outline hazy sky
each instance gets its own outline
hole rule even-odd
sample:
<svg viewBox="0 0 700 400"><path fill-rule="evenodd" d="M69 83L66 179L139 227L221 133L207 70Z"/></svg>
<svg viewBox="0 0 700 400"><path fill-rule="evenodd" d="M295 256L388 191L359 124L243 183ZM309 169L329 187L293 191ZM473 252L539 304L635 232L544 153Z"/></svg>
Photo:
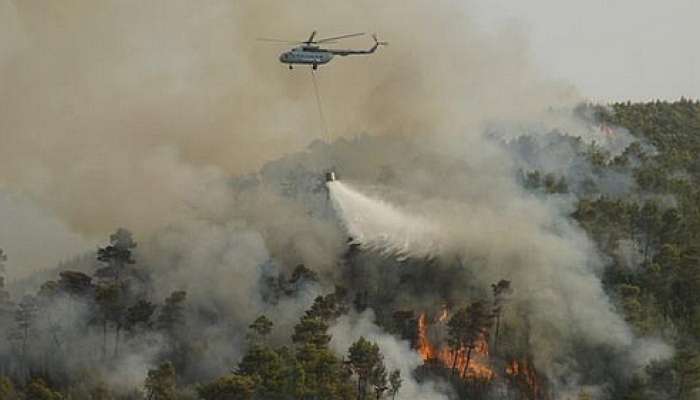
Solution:
<svg viewBox="0 0 700 400"><path fill-rule="evenodd" d="M682 96L700 98L700 0L670 0L666 1L648 0L531 0L525 1L503 0L473 0L475 21L483 28L496 30L513 23L529 37L533 55L542 71L549 76L569 81L579 88L583 94L595 100L640 99L661 98L674 99Z"/></svg>

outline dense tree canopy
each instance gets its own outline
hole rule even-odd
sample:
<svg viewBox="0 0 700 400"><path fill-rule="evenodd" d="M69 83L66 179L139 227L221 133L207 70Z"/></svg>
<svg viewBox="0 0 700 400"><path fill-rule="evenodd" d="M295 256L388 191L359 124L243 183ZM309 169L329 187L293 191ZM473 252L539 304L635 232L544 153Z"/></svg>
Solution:
<svg viewBox="0 0 700 400"><path fill-rule="evenodd" d="M546 376L538 371L530 346L537 338L531 330L527 309L510 307L519 282L503 279L486 288L456 287L457 282L473 282L462 262L447 263L444 276L433 273L437 260L375 260L365 256L351 241L340 262L345 264L343 286L321 285L329 278L302 264L292 263L284 274L263 276L261 301L271 307L313 285L315 291L303 306L304 312L286 321L269 313L252 317L231 338L231 347L241 342L240 352L221 355L228 369L192 375L190 367L201 360L210 338L221 331L199 329L188 317L201 321L217 320L221 316L195 309L186 287L165 286L139 257L137 242L130 231L119 227L91 257L89 269L62 268L28 294L11 295L5 277L4 265L12 255L0 250L0 318L3 350L0 356L0 400L327 400L408 399L412 381L432 380L451 385L450 394L458 399L552 399ZM631 399L697 399L700 393L700 102L683 99L675 102L618 103L606 106L583 105L579 112L610 135L626 130L636 139L614 154L599 144L568 137L565 143L588 169L578 182L559 171L537 169L517 171L523 192L544 198L571 200L570 220L591 238L606 265L600 272L606 294L637 336L662 340L674 348L671 358L651 361L643 370L611 374L608 386L589 391L584 381L571 395L571 399L610 398ZM379 344L364 337L353 337L351 346L339 353L331 332L341 317L355 316L369 309L379 327L402 344L421 351L425 364L409 376L388 368ZM153 364L139 374L139 387L134 391L117 390L93 371L98 366L125 368L133 356L147 353ZM437 288L458 295L444 296L444 304L427 304L423 296L401 303L393 301ZM499 378L470 379L467 373L477 354L490 359L490 364L480 366ZM67 333L69 323L97 338L84 347L75 346ZM631 181L623 193L604 187L602 176L627 176ZM528 151L534 151L534 140L526 135L512 142ZM398 178L388 167L379 173L380 182L390 182ZM394 282L381 274L390 267L402 270ZM595 349L611 369L617 367L605 350ZM365 274L367 264L384 262L387 266ZM582 348L579 362L585 367L588 348ZM77 355L75 364L65 363L66 354ZM71 313L83 313L85 319L70 319ZM430 323L441 328L429 333Z"/></svg>

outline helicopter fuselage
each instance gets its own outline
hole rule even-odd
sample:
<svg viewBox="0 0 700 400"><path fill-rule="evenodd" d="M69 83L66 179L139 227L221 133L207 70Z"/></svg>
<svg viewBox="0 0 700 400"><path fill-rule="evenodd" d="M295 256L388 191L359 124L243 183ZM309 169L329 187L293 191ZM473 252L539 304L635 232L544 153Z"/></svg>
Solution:
<svg viewBox="0 0 700 400"><path fill-rule="evenodd" d="M326 64L331 61L334 56L334 54L327 50L314 46L300 46L292 49L292 50L282 53L279 58L280 62L291 65L293 64L312 65L321 65Z"/></svg>
<svg viewBox="0 0 700 400"><path fill-rule="evenodd" d="M348 49L325 49L318 46L308 44L296 47L289 51L282 53L279 58L280 62L288 65L291 70L293 64L312 65L314 70L320 65L326 64L332 60L334 56L365 55L374 53L380 45L385 45L388 43L378 41L374 35L375 45L366 50Z"/></svg>

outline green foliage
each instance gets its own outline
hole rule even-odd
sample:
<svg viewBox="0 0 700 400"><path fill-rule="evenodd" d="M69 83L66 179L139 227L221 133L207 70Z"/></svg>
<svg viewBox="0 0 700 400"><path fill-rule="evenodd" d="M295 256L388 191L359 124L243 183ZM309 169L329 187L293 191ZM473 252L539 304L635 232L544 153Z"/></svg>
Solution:
<svg viewBox="0 0 700 400"><path fill-rule="evenodd" d="M535 171L530 171L521 176L522 183L525 188L534 191L541 190L549 194L563 194L568 193L569 189L565 177L561 176L557 178L555 174L551 173L547 173L543 177L540 171L534 170Z"/></svg>
<svg viewBox="0 0 700 400"><path fill-rule="evenodd" d="M156 306L150 302L142 299L135 304L127 308L125 319L125 329L132 331L141 325L145 328L150 328L151 322L151 318L155 311Z"/></svg>
<svg viewBox="0 0 700 400"><path fill-rule="evenodd" d="M11 338L16 340L20 345L22 358L26 360L27 352L27 347L29 343L30 337L33 333L37 317L38 309L37 298L31 295L24 295L15 312L15 319L16 327L15 331L11 334Z"/></svg>
<svg viewBox="0 0 700 400"><path fill-rule="evenodd" d="M186 291L173 291L169 297L165 299L165 303L161 310L157 320L157 324L158 328L172 334L176 331L176 329L184 323L184 303L186 299Z"/></svg>
<svg viewBox="0 0 700 400"><path fill-rule="evenodd" d="M693 101L682 99L676 102L659 101L644 103L619 103L613 104L610 111L602 111L600 115L602 119L616 125L626 127L633 134L648 140L658 149L661 156L657 158L663 169L686 169L694 173L697 165L697 155L700 149L700 103Z"/></svg>
<svg viewBox="0 0 700 400"><path fill-rule="evenodd" d="M392 315L392 324L389 329L391 333L397 334L401 338L407 340L411 343L415 343L417 339L416 320L415 312L411 310L397 310Z"/></svg>
<svg viewBox="0 0 700 400"><path fill-rule="evenodd" d="M694 346L686 345L680 348L674 360L674 369L677 375L678 398L681 400L697 399L700 394L700 351Z"/></svg>
<svg viewBox="0 0 700 400"><path fill-rule="evenodd" d="M310 343L302 345L297 351L296 357L304 377L304 387L299 389L303 394L303 399L330 399L339 400L352 398L354 393L350 384L350 375L339 360L332 351L324 347L319 347Z"/></svg>
<svg viewBox="0 0 700 400"><path fill-rule="evenodd" d="M90 392L90 400L114 400L114 397L109 389L103 384L99 384L94 388Z"/></svg>
<svg viewBox="0 0 700 400"><path fill-rule="evenodd" d="M317 296L310 309L306 311L306 315L313 318L318 318L326 322L334 321L335 319L347 311L347 306L343 301L342 297L343 291L336 288L336 292L323 296Z"/></svg>
<svg viewBox="0 0 700 400"><path fill-rule="evenodd" d="M64 398L59 392L55 391L48 386L42 379L33 379L27 386L24 391L26 399L39 400L64 400Z"/></svg>
<svg viewBox="0 0 700 400"><path fill-rule="evenodd" d="M401 376L400 370L396 369L389 375L390 393L392 397L392 400L394 400L399 392L403 382Z"/></svg>
<svg viewBox="0 0 700 400"><path fill-rule="evenodd" d="M236 374L229 374L207 384L198 386L196 390L199 396L204 400L248 400L253 399L253 395L255 390L255 384L252 378Z"/></svg>
<svg viewBox="0 0 700 400"><path fill-rule="evenodd" d="M698 398L700 380L700 278L700 178L700 102L683 99L675 102L615 103L608 109L597 109L598 119L604 123L624 127L641 141L631 145L610 164L598 163L600 168L631 167L639 189L624 199L600 197L580 199L573 216L597 243L599 248L614 260L605 272L605 283L626 319L639 334L661 335L669 342L677 342L674 360L652 362L647 369L648 380L634 378L622 397L626 399L640 399L665 397L683 399ZM620 244L623 240L635 245L641 258L632 265L619 259ZM649 151L642 150L650 142L656 149ZM590 153L592 162L596 164L597 155Z"/></svg>
<svg viewBox="0 0 700 400"><path fill-rule="evenodd" d="M19 400L19 396L15 389L14 385L11 380L4 376L0 375L0 399L5 400Z"/></svg>
<svg viewBox="0 0 700 400"><path fill-rule="evenodd" d="M387 375L385 367L383 363L383 357L377 344L369 341L362 337L352 344L348 351L348 363L353 373L357 375L358 379L358 399L366 399L369 385L375 388L378 399L383 391L387 389Z"/></svg>
<svg viewBox="0 0 700 400"><path fill-rule="evenodd" d="M274 323L265 316L263 315L259 317L249 325L249 330L251 331L250 338L254 343L256 343L265 338L272 330Z"/></svg>
<svg viewBox="0 0 700 400"><path fill-rule="evenodd" d="M176 376L175 369L170 361L162 364L157 368L148 371L147 377L145 382L146 400L176 400Z"/></svg>
<svg viewBox="0 0 700 400"><path fill-rule="evenodd" d="M63 271L59 273L60 278L57 284L59 290L73 297L80 299L88 298L95 288L92 282L92 277L89 276L81 272L73 271Z"/></svg>
<svg viewBox="0 0 700 400"><path fill-rule="evenodd" d="M239 364L238 369L239 374L252 377L263 393L265 398L273 398L277 395L281 395L285 394L280 390L285 388L285 381L287 377L287 371L279 354L273 350L264 346L254 345L247 352Z"/></svg>
<svg viewBox="0 0 700 400"><path fill-rule="evenodd" d="M4 264L7 260L7 256L2 248L0 248L0 273L4 272L5 271L4 268L5 268Z"/></svg>
<svg viewBox="0 0 700 400"><path fill-rule="evenodd" d="M319 281L318 275L312 270L308 268L303 264L299 264L294 270L289 280L289 283L294 284L300 281L315 282Z"/></svg>
<svg viewBox="0 0 700 400"><path fill-rule="evenodd" d="M127 265L136 263L132 256L132 250L137 247L137 243L133 239L132 233L125 229L119 228L114 234L110 235L110 245L98 249L97 259L107 265L97 270L96 274L99 278L115 280L116 281L120 280Z"/></svg>
<svg viewBox="0 0 700 400"><path fill-rule="evenodd" d="M577 397L577 400L591 400L593 399L591 395L585 391L581 390L583 391L580 391Z"/></svg>
<svg viewBox="0 0 700 400"><path fill-rule="evenodd" d="M627 393L625 395L623 400L644 400L649 399L649 396L647 395L646 386L642 380L637 377L635 377L632 381L627 389Z"/></svg>
<svg viewBox="0 0 700 400"><path fill-rule="evenodd" d="M331 337L327 334L328 324L321 318L308 315L304 315L301 319L299 324L295 325L292 340L295 344L306 345L313 345L317 347L325 347L330 341Z"/></svg>
<svg viewBox="0 0 700 400"><path fill-rule="evenodd" d="M700 159L700 103L684 100L676 102L624 103L596 109L598 122L627 128L638 140L614 158L599 144L586 145L579 139L571 144L590 161L595 174L608 171L631 173L638 185L632 192L616 197L601 195L593 180L583 184L584 197L579 199L572 216L610 262L603 274L605 290L636 334L658 337L675 344L675 355L671 359L653 361L644 372L611 388L618 398L630 400L658 398L695 399L700 393ZM80 271L62 270L58 276L42 285L37 294L13 303L0 275L0 318L5 316L19 350L11 353L24 364L26 354L37 349L32 340L41 335L51 336L51 331L42 332L42 307L67 298L86 310L92 324L86 327L104 335L102 352L106 356L107 332L114 332L115 358L119 344L156 331L168 341L159 359L173 360L149 371L144 384L148 400L168 400L178 398L178 372L184 381L197 344L185 332L186 291L173 291L160 306L153 303L153 296L139 292L159 282L146 280L133 267L136 244L130 231L119 228L95 254L100 266L92 276ZM329 326L348 309L345 289L339 288L333 293L318 297L292 330L291 347L272 347L266 342L275 324L263 315L251 323L247 351L228 374L195 389L201 400L363 399L397 397L403 382L399 370L387 371L377 344L362 338L352 344L344 361L329 350ZM493 332L492 357L527 353L527 318L508 314L523 311L504 309L511 282L501 281L492 286L493 302L474 302L454 313L447 324L448 341L456 360L459 355L469 361L472 349ZM121 398L104 387L93 384L60 384L63 395L39 379L24 381L35 372L21 366L16 378L0 377L0 400L52 400L75 399L108 400ZM401 338L416 342L415 311L382 309L374 294L371 282L354 293L358 310L373 306L380 324ZM297 265L289 279L282 275L266 279L271 291L262 297L271 304L294 293L309 282L319 282L319 276L305 265ZM558 171L521 171L521 184L540 195L568 193L570 183ZM63 351L59 336L53 335L51 351ZM410 278L422 286L430 277L427 273ZM7 258L0 248L0 274ZM41 354L42 363L50 364L52 354ZM466 375L468 361L461 371L453 371L453 375ZM54 369L41 376L62 376ZM590 394L580 392L578 399L591 398ZM451 282L441 282L435 287L448 287ZM392 172L382 172L390 182Z"/></svg>

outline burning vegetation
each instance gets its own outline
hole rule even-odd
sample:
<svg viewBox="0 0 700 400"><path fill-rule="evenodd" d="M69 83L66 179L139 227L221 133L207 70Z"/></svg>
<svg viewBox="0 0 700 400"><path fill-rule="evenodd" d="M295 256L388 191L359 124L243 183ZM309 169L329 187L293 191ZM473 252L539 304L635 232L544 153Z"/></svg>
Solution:
<svg viewBox="0 0 700 400"><path fill-rule="evenodd" d="M511 360L506 366L505 370L506 376L512 385L514 386L529 399L548 399L542 381L529 358L524 358L519 360L515 359Z"/></svg>
<svg viewBox="0 0 700 400"><path fill-rule="evenodd" d="M694 244L700 236L699 190L676 193L678 205L667 205L645 196L639 201L598 196L592 179L586 187L593 195L580 194L578 185L569 184L570 194L580 196L573 215L555 219L557 230L573 218L612 263L600 266L605 282L581 269L566 270L570 256L581 259L559 235L541 235L538 220L510 241L482 230L459 239L480 257L408 256L352 241L344 248L345 232L339 233L338 254L306 260L297 253L322 254L312 237L326 239L336 233L318 204L328 204L344 181L332 181L329 194L307 189L320 178L317 169L307 168L289 179L287 172L310 156L305 154L270 164L255 182L235 180L235 196L242 204L262 202L267 191L275 192L274 202L296 206L279 210L263 201L264 212L249 217L252 233L231 222L211 224L201 219L173 225L151 238L137 239L121 228L96 250L25 282L4 278L5 251L0 252L0 399L200 399L331 399L479 400L696 399L700 389L699 319L700 301L700 250ZM644 155L633 145L615 160L593 148L575 147L596 160L596 173L622 170L632 163L647 196L658 192L657 184L675 190L690 190L684 179L700 182L700 175L664 175L657 163L666 162L673 168L699 170L661 136L648 135L660 145L659 155ZM666 115L666 121L692 109L692 123L679 118L678 126L699 126L700 102L671 104L617 105L617 124L633 125L644 115ZM398 227L420 228L420 222L401 225L403 216L365 196L344 218L370 215L362 229L385 233L377 219L382 216ZM539 197L558 196L564 189L531 174L523 188L535 194L515 202L539 201ZM342 148L350 160L371 149L390 148L398 139L370 137ZM511 229L529 209L524 208L502 220L492 216L484 224ZM433 159L403 157L426 171L452 171ZM286 224L266 219L274 208L283 216L296 216L289 238ZM504 256L482 266L482 248ZM654 349L656 336L673 345L673 352ZM309 216L299 202L316 212L313 226L303 225ZM615 308L626 324L618 325L607 309ZM559 146L559 136L552 136L543 151ZM382 178L388 186L398 178L387 172ZM558 281L541 290L554 270ZM540 142L532 140L518 144L530 150ZM551 240L550 253L536 246ZM552 268L538 268L553 257ZM463 174L454 184L475 177ZM358 173L344 167L346 177ZM567 146L585 146L565 139ZM411 170L399 163L395 171ZM631 340L621 341L616 332Z"/></svg>
<svg viewBox="0 0 700 400"><path fill-rule="evenodd" d="M517 358L491 354L489 342L496 344L497 335L489 335L492 329L495 333L497 315L502 311L502 299L494 302L497 306L487 310L480 301L460 309L451 315L449 308L445 306L432 318L425 312L421 312L416 319L416 340L415 347L423 360L425 368L439 374L444 374L451 380L473 392L485 393L500 385L506 387L505 391L515 391L526 399L549 399L543 380L536 370L529 355ZM510 291L509 281L502 281L492 287Z"/></svg>
<svg viewBox="0 0 700 400"><path fill-rule="evenodd" d="M451 374L466 380L475 380L490 381L495 375L489 364L489 351L487 339L482 335L472 344L467 345L449 338L447 343L432 343L427 332L430 327L441 329L446 329L449 321L448 312L445 307L432 325L428 323L426 313L421 313L417 320L418 334L418 342L417 349L426 364L437 365L449 369Z"/></svg>

